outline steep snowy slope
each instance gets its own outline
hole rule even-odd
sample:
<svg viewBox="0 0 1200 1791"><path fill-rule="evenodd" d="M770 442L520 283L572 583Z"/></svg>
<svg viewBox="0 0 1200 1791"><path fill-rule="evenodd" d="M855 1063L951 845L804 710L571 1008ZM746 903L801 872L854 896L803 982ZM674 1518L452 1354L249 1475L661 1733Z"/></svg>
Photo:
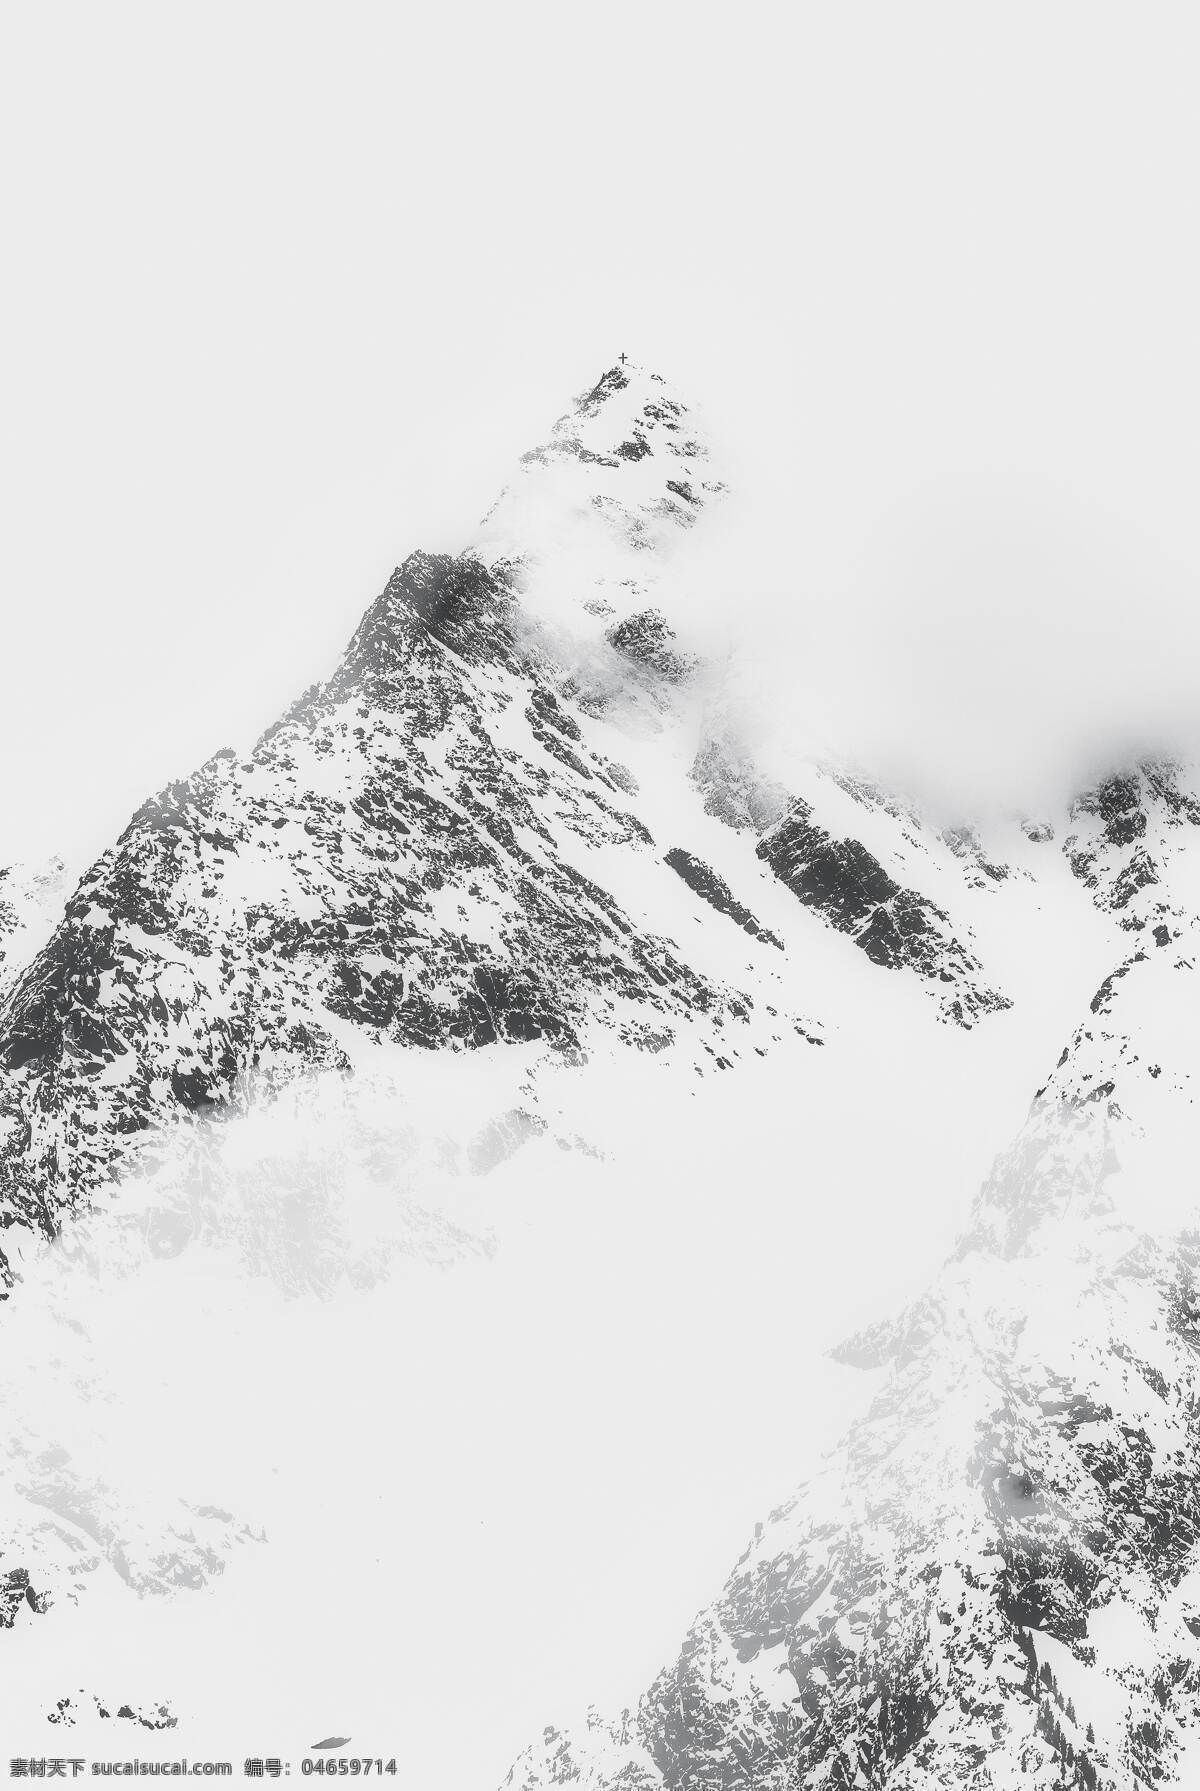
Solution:
<svg viewBox="0 0 1200 1791"><path fill-rule="evenodd" d="M967 1235L928 1293L904 1314L845 1343L842 1359L886 1376L870 1405L815 1478L769 1518L714 1603L634 1711L568 1738L554 1730L510 1774L511 1785L878 1788L1177 1784L1200 1727L1200 1316L1196 1279L1200 1248L1191 1165L1200 1139L1193 1095L1200 1043L1196 990L1197 771L1159 762L1107 781L1072 805L1062 846L1075 872L1128 932L1128 950L1113 967L977 1199Z"/></svg>

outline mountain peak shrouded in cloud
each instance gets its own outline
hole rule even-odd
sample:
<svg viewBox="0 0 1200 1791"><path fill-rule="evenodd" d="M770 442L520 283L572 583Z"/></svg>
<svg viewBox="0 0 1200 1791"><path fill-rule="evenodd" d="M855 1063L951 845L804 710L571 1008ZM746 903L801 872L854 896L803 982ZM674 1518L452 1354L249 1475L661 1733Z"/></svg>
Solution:
<svg viewBox="0 0 1200 1791"><path fill-rule="evenodd" d="M236 1103L248 1080L348 1069L366 1038L426 1049L462 1049L521 1039L561 1053L584 1050L595 1026L635 1048L679 1048L724 1066L765 1029L764 1050L786 1027L815 1038L818 1020L758 952L730 961L678 931L679 865L711 931L714 911L749 916L751 937L784 938L761 905L845 937L872 964L933 996L945 1021L969 1029L1010 1008L1009 971L990 964L986 936L1006 894L979 905L976 890L1039 874L1017 814L983 814L952 831L895 791L894 780L855 771L844 731L811 750L809 695L841 689L805 593L767 629L754 607L720 601L726 578L753 578L754 558L705 427L688 401L657 372L616 360L520 459L471 547L456 557L412 551L367 613L332 675L297 699L247 753L225 750L145 804L80 885L39 955L12 980L0 1053L9 1068L0 1190L12 1217L48 1232L138 1158L145 1134ZM939 591L955 619L976 538L967 529ZM859 687L873 635L860 612L852 666ZM1052 813L1068 854L1075 835L1063 802ZM1012 550L1013 577L1027 577L1033 556Z"/></svg>
<svg viewBox="0 0 1200 1791"><path fill-rule="evenodd" d="M471 551L490 565L507 565L517 580L527 609L552 629L565 630L584 640L603 633L602 618L626 612L655 584L693 526L723 497L728 487L715 466L703 422L663 376L625 359L612 364L555 424L548 438L522 454L516 472L486 516Z"/></svg>
<svg viewBox="0 0 1200 1791"><path fill-rule="evenodd" d="M913 691L894 673L909 652L947 715L989 707L1039 754L1034 702L963 600L974 569L994 611L1018 581L1039 623L1039 593L1068 590L1084 633L1127 611L1137 574L1007 519L997 537L972 519L846 574L840 608L812 575L803 496L777 474L747 496L690 399L647 369L617 360L526 451L464 552L408 551L334 663L243 752L225 748L142 804L74 889L33 879L0 1003L0 1216L14 1361L45 1355L30 1289L45 1295L54 1360L11 1444L20 1474L5 1535L15 1627L86 1624L141 1591L168 1605L254 1561L247 1649L309 1601L313 1533L338 1509L347 1599L362 1623L381 1595L412 1607L410 1537L437 1534L436 1593L411 1628L422 1646L458 1567L481 1597L467 1535L526 1571L547 1545L494 1550L483 1513L422 1499L384 1426L366 1361L423 1363L386 1392L421 1436L423 1396L465 1354L508 1387L491 1423L529 1390L529 1457L564 1495L521 1500L576 1555L583 1494L554 1481L562 1431L580 1411L579 1459L628 1481L630 1459L678 1458L665 1534L719 1506L731 1546L763 1501L755 1474L725 1507L695 1471L696 1435L737 1434L742 1454L795 1468L796 1362L862 1323L838 1361L885 1378L819 1482L777 1508L719 1598L628 1713L530 1751L511 1782L723 1786L784 1787L797 1761L848 1787L896 1769L954 1786L999 1728L1008 1761L1049 1789L1048 1724L1027 1695L1030 1649L1096 1718L1089 1760L1141 1748L1160 1677L1173 1673L1191 1615L1169 1590L1199 1513L1178 1481L1150 1488L1141 1433L1200 1463L1186 1397L1193 1257L1175 1250L1168 1190L1151 1243L1139 1127L1187 1124L1200 798L1195 766L1146 755L1027 814L984 800L951 824L893 752ZM280 1403L308 1448L316 1361L328 1402L359 1398L354 1433L373 1436L364 1483L332 1496L333 1459L301 1522L265 1474L207 1448L200 1495L192 1411L153 1396L172 1474L130 1493L100 1439L78 1446L78 1408L130 1313L155 1321L173 1363L221 1361L214 1384L257 1436L260 1379L280 1386L278 1336L300 1367ZM356 1737L395 1719L395 1677L386 1658L331 1663L312 1649L271 1691L276 1719L309 1728L313 1676ZM128 1708L182 1708L173 1679L185 1658L195 1708L226 1707L225 1648L128 1657ZM1054 1359L1050 1396L1005 1349L1066 1275L1088 1322ZM1161 1642L1132 1665L1105 1634L1104 1550ZM645 1352L610 1408L578 1397L616 1329ZM144 1421L146 1371L127 1351L105 1407ZM1073 629L1043 682L1084 667L1083 715L1107 689ZM307 1487L298 1443L270 1420L271 1446ZM264 1293L276 1318L257 1342L237 1321ZM514 1595L493 1593L488 1627L513 1633ZM566 1392L537 1396L565 1337ZM887 1318L897 1270L925 1295ZM1101 1720L1117 1684L1129 1693L1130 1722ZM970 1211L992 1147L1009 1147ZM626 1652L629 1599L606 1646ZM599 1259L622 1304L587 1282ZM1186 1736L1164 1725L1160 1747L1174 1759ZM528 1335L505 1315L534 1301ZM446 1368L444 1310L460 1335ZM441 1340L426 1349L411 1303Z"/></svg>
<svg viewBox="0 0 1200 1791"><path fill-rule="evenodd" d="M1110 505L1007 469L881 486L878 467L865 466L862 505L822 506L818 485L804 483L799 419L781 414L778 396L726 407L734 439L727 444L689 393L645 366L617 360L523 457L479 530L472 550L491 564L510 561L528 613L582 652L637 601L665 616L681 647L705 661L706 692L781 776L795 758L827 754L909 790L951 824L982 812L1031 812L1068 803L1074 791L1132 757L1200 747L1189 667L1200 654L1200 571Z"/></svg>
<svg viewBox="0 0 1200 1791"><path fill-rule="evenodd" d="M50 1234L138 1165L150 1138L239 1105L249 1084L278 1087L312 1071L350 1072L363 1048L470 1049L520 1040L562 1059L585 1051L592 1030L634 1050L683 1049L718 1067L783 1036L816 1037L764 955L720 934L716 954L676 939L681 891L667 812L642 819L641 776L626 763L640 729L688 736L690 659L673 648L674 630L648 603L661 563L722 494L687 406L657 375L614 364L524 457L474 549L456 557L412 551L366 614L330 677L303 693L246 753L225 749L148 800L86 874L36 958L15 978L4 1018L0 1202L13 1224ZM554 657L557 638L586 635L600 674ZM746 847L742 872L704 887L770 884ZM699 803L674 752L668 769L699 816ZM734 888L729 905L752 916Z"/></svg>

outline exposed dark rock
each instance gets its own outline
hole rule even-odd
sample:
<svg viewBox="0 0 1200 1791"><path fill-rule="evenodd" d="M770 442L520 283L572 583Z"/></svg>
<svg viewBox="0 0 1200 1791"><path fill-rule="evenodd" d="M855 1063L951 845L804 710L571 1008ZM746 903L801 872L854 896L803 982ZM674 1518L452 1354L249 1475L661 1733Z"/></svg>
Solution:
<svg viewBox="0 0 1200 1791"><path fill-rule="evenodd" d="M760 925L750 911L736 899L722 878L701 860L682 848L676 847L666 852L664 860L690 887L717 911L727 915L748 934L783 950L783 943L774 933Z"/></svg>
<svg viewBox="0 0 1200 1791"><path fill-rule="evenodd" d="M1008 999L986 986L978 959L955 938L948 916L930 900L897 884L873 855L856 839L835 839L813 821L810 805L796 798L787 813L758 843L757 854L809 909L852 939L873 962L890 969L909 968L935 987L945 1017L962 1026L974 1025L983 1014L1010 1006Z"/></svg>
<svg viewBox="0 0 1200 1791"><path fill-rule="evenodd" d="M607 891L575 869L568 841L652 850L650 830L623 806L633 780L585 745L579 719L517 643L511 584L476 561L416 553L399 569L364 617L332 677L293 706L243 763L224 752L143 805L113 848L87 873L59 925L0 1007L0 1110L10 1121L0 1148L0 1216L46 1233L135 1160L155 1130L235 1108L254 1078L276 1083L308 1070L347 1068L335 1021L414 1047L459 1049L537 1040L569 1054L579 1050L583 1023L624 1013L617 1034L635 1047L659 1050L681 1024L738 1025L750 1016L745 999L707 983L668 943L641 930ZM626 651L663 675L682 668L650 611L619 634ZM530 729L527 755L496 744L497 723L514 701ZM281 890L270 901L237 894L245 881ZM482 937L471 936L471 915L488 917Z"/></svg>
<svg viewBox="0 0 1200 1791"><path fill-rule="evenodd" d="M19 1614L26 1609L36 1615L43 1615L50 1608L50 1599L46 1593L38 1593L31 1584L29 1572L25 1568L18 1567L6 1570L0 1569L0 1628L12 1629Z"/></svg>
<svg viewBox="0 0 1200 1791"><path fill-rule="evenodd" d="M990 860L985 854L976 831L969 826L958 826L945 830L942 837L957 857L976 874L970 879L976 887L985 887L987 882L996 883L1006 880L1009 875L1008 867Z"/></svg>
<svg viewBox="0 0 1200 1791"><path fill-rule="evenodd" d="M751 761L723 740L710 740L699 751L691 769L691 778L703 795L705 811L731 827L762 832L780 819L787 809L790 799L783 787L760 775Z"/></svg>
<svg viewBox="0 0 1200 1791"><path fill-rule="evenodd" d="M523 463L535 463L545 464L552 460L572 457L585 464L594 464L612 467L619 465L619 461L614 457L597 453L589 449L577 438L559 436L553 443L530 450L521 457Z"/></svg>
<svg viewBox="0 0 1200 1791"><path fill-rule="evenodd" d="M178 1718L172 1713L168 1704L134 1706L126 1702L114 1707L94 1694L88 1701L91 1708L86 1714L93 1713L104 1719L113 1718L132 1722L142 1728L152 1731L164 1731L178 1726ZM86 1713L79 1699L64 1697L59 1699L47 1718L50 1723L71 1727Z"/></svg>
<svg viewBox="0 0 1200 1791"><path fill-rule="evenodd" d="M652 1682L629 1719L529 1750L507 1783L533 1791L561 1782L553 1762L571 1761L571 1779L608 1788L641 1783L639 1762L652 1760L658 1785L709 1791L827 1785L846 1791L895 1784L947 1787L1027 1782L1044 1790L1178 1781L1179 1743L1189 1741L1200 1676L1194 1652L1173 1641L1171 1605L1200 1545L1200 1301L1196 1294L1200 1237L1142 1251L1108 1291L1119 1310L1124 1276L1155 1314L1144 1334L1157 1359L1145 1362L1123 1341L1107 1345L1103 1321L1065 1354L1063 1371L1041 1350L1022 1355L1020 1310L985 1313L957 1303L953 1280L926 1308L915 1347L905 1354L838 1452L838 1474L827 1471L769 1516L711 1606L693 1623L673 1663ZM1134 1585L1147 1636L1145 1665L1124 1667L1116 1723L1104 1676L1087 1676L1096 1656L1090 1629L1120 1584ZM1081 1669L1073 1699L1064 1696L1043 1637L1075 1657ZM1124 1732L1121 1761L1106 1752L1081 1703L1089 1687L1097 1725ZM1057 1138L1043 1156L1028 1158L1024 1176L1056 1175ZM1128 1363L1129 1378L1112 1377L1110 1355ZM1200 1615L1184 1616L1190 1637L1200 1636ZM1100 1385L1119 1392L1120 1404L1097 1396ZM612 1766L594 1778L587 1771L600 1758ZM1063 1776L1067 1739L1076 1769ZM958 1415L969 1392L976 1416Z"/></svg>
<svg viewBox="0 0 1200 1791"><path fill-rule="evenodd" d="M693 658L677 651L672 645L677 636L660 611L649 609L630 616L608 630L606 637L610 644L626 658L672 682L679 682L691 675L696 666Z"/></svg>
<svg viewBox="0 0 1200 1791"><path fill-rule="evenodd" d="M699 501L695 495L690 485L684 481L667 480L667 489L690 505L698 505Z"/></svg>
<svg viewBox="0 0 1200 1791"><path fill-rule="evenodd" d="M584 418L596 415L603 403L616 393L627 388L629 384L629 377L620 365L614 365L603 374L594 387L577 401L577 413Z"/></svg>

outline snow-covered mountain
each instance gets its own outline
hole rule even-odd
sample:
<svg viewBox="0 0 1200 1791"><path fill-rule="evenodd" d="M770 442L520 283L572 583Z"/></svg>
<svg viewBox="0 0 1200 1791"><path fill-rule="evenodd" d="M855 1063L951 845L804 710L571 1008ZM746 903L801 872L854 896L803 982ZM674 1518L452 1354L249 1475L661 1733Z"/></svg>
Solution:
<svg viewBox="0 0 1200 1791"><path fill-rule="evenodd" d="M176 1479L119 1489L83 1403L100 1386L113 1414L140 1377L113 1308L155 1319L178 1311L242 1362L236 1302L285 1299L289 1356L320 1375L351 1346L386 1364L399 1352L392 1289L421 1305L413 1267L466 1274L500 1250L524 1181L549 1189L657 1135L696 1215L726 1205L732 1233L783 1163L774 1256L799 1239L794 1283L839 1274L860 1330L838 1352L870 1385L864 1409L820 1471L776 1512L636 1707L546 1734L512 1769L513 1787L838 1787L1129 1785L1179 1777L1197 1724L1195 1337L1191 990L1200 907L1200 773L1165 759L1101 778L1060 814L940 826L856 767L759 761L689 618L688 569L728 501L727 482L699 417L660 377L621 360L524 457L469 548L456 557L412 552L368 610L339 663L244 752L227 749L149 801L68 895L50 876L0 875L0 1218L10 1352L2 1623L54 1637L133 1596L176 1599L252 1568L271 1489L229 1466L228 1485L179 1441ZM931 1127L951 1084L964 1111L989 1113L1002 1149L948 1262L900 1315L858 1312L848 1267L811 1245L830 1175L819 1110L877 1123L889 1103L926 1103ZM186 1687L142 1684L62 1686L42 1715L64 1723L113 1706L149 1729L174 1718ZM709 1141L744 1128L737 1173L696 1160L687 1104L707 1114ZM348 1304L341 1334L303 1301ZM54 1366L41 1401L22 1391L37 1362ZM141 1399L172 1409L166 1379Z"/></svg>
<svg viewBox="0 0 1200 1791"><path fill-rule="evenodd" d="M723 1067L796 1031L821 1042L784 936L812 916L845 934L878 966L914 972L951 1020L967 1027L1007 1003L980 961L967 913L981 881L1004 875L968 835L941 840L871 786L815 766L803 789L767 790L726 739L708 732L704 670L651 599L664 562L724 492L684 405L659 378L617 365L529 456L485 523L479 546L455 559L412 553L371 607L330 679L304 693L244 756L228 748L148 802L74 890L59 925L11 990L0 1014L0 1205L9 1225L52 1235L63 1213L89 1204L173 1129L314 1069L350 1070L384 1040L427 1050L540 1040L549 1055L585 1054L596 1035L652 1052L675 1047L699 1069ZM764 902L787 919L783 931L759 919ZM559 577L567 583L557 616L547 616ZM781 902L776 878L799 900Z"/></svg>
<svg viewBox="0 0 1200 1791"><path fill-rule="evenodd" d="M1200 1450L1195 1162L1196 957L1200 808L1196 770L1159 762L1107 780L1072 805L1060 846L1073 872L1120 928L1123 946L975 1202L968 1230L927 1293L906 1311L847 1340L837 1354L877 1380L870 1404L816 1476L763 1523L721 1592L635 1708L566 1736L550 1728L507 1781L525 1791L539 1785L862 1788L1188 1784L1200 1766Z"/></svg>

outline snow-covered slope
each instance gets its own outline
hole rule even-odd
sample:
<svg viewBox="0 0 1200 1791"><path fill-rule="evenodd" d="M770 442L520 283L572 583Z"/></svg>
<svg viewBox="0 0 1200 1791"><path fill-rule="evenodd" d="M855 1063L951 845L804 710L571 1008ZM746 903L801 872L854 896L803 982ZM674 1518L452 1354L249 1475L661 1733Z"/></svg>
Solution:
<svg viewBox="0 0 1200 1791"><path fill-rule="evenodd" d="M130 1623L131 1599L173 1611L195 1593L197 1634L220 1636L218 1585L303 1616L298 1564L319 1524L354 1565L347 1599L408 1598L407 1468L371 1430L382 1404L418 1437L444 1365L425 1350L449 1310L479 1356L531 1383L575 1319L557 1285L563 1262L599 1253L607 1279L576 1294L583 1329L660 1343L651 1321L684 1340L661 1364L674 1414L719 1402L717 1447L765 1462L790 1423L790 1354L829 1340L813 1313L848 1313L838 1371L863 1377L862 1413L823 1469L776 1513L635 1710L547 1737L513 1768L514 1786L877 1786L1128 1783L1183 1760L1194 1700L1192 1334L1190 1195L1193 958L1200 905L1200 782L1194 767L1151 762L1101 780L1061 814L942 827L852 766L756 763L687 616L687 556L721 520L726 482L701 420L660 377L620 361L531 450L461 556L408 555L333 668L246 751L225 750L148 802L69 894L47 882L0 913L0 1195L7 1347L2 1622L25 1632L22 1712L76 1727L122 1707L135 1723L210 1722L249 1688L213 1679L165 1618ZM314 1475L305 1427L312 1386L355 1421L364 1487ZM879 1313L876 1252L928 1277L956 1222L962 1243L902 1315ZM105 1439L153 1409L163 1465L132 1479ZM654 1413L635 1363L597 1450L620 1467L633 1409ZM375 1723L392 1693L383 1665L337 1682ZM529 1459L551 1474L563 1401L528 1418ZM113 1679L93 1672L96 1639L130 1624L140 1638ZM1004 1146L970 1213L954 1179L978 1176ZM159 1362L130 1344L134 1323L164 1336ZM462 1783L436 1747L425 1780ZM680 1270L716 1225L702 1274ZM280 1682L280 1721L309 1706ZM671 1428L646 1420L642 1462ZM479 1567L446 1608L478 1596Z"/></svg>
<svg viewBox="0 0 1200 1791"><path fill-rule="evenodd" d="M881 1379L869 1405L815 1477L764 1522L721 1593L635 1709L567 1737L552 1729L509 1775L511 1785L873 1788L1189 1784L1200 1725L1200 1306L1197 1292L1200 1240L1190 1165L1200 1141L1193 1089L1200 1044L1193 977L1200 926L1193 903L1200 846L1197 770L1158 762L1107 781L1078 800L1065 820L1064 852L1101 907L1117 915L1128 941L979 1194L959 1248L913 1307L842 1344L840 1358Z"/></svg>

